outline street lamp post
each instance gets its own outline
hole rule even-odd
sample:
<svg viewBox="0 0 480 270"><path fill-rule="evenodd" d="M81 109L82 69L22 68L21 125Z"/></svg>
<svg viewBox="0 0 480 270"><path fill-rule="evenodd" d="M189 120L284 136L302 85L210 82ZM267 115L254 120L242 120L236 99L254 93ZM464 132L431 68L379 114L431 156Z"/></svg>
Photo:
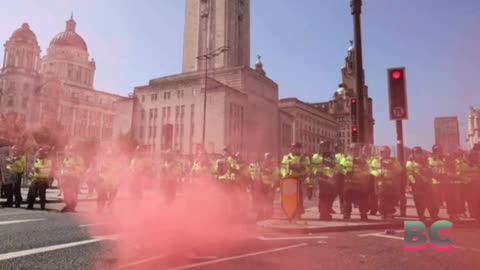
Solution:
<svg viewBox="0 0 480 270"><path fill-rule="evenodd" d="M204 84L204 92L203 117L202 138L202 143L205 148L206 130L206 116L207 98L208 76L208 72L209 60L214 59L215 57L220 55L225 52L229 49L227 46L223 46L218 48L203 55L197 57L198 60L202 60L205 61Z"/></svg>

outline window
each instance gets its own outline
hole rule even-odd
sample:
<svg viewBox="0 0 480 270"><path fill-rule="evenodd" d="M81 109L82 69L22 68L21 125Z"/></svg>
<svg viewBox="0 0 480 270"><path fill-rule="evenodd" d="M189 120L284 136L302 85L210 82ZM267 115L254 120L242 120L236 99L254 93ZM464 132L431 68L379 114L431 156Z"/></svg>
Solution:
<svg viewBox="0 0 480 270"><path fill-rule="evenodd" d="M157 119L158 115L158 110L156 107L154 110L154 119Z"/></svg>
<svg viewBox="0 0 480 270"><path fill-rule="evenodd" d="M7 106L11 107L14 106L14 98L13 96L9 96L7 99Z"/></svg>
<svg viewBox="0 0 480 270"><path fill-rule="evenodd" d="M157 94L155 93L154 95L152 92L151 97L151 101L156 101L157 99Z"/></svg>
<svg viewBox="0 0 480 270"><path fill-rule="evenodd" d="M23 97L22 102L22 107L25 108L27 107L28 103L28 97Z"/></svg>
<svg viewBox="0 0 480 270"><path fill-rule="evenodd" d="M150 120L153 119L153 109L149 109L149 118Z"/></svg>
<svg viewBox="0 0 480 270"><path fill-rule="evenodd" d="M141 113L141 120L144 120L145 118L145 110L142 110Z"/></svg>
<svg viewBox="0 0 480 270"><path fill-rule="evenodd" d="M170 92L164 92L164 100L169 100L170 98Z"/></svg>
<svg viewBox="0 0 480 270"><path fill-rule="evenodd" d="M183 98L184 95L183 90L177 90L177 98L180 98L178 99Z"/></svg>

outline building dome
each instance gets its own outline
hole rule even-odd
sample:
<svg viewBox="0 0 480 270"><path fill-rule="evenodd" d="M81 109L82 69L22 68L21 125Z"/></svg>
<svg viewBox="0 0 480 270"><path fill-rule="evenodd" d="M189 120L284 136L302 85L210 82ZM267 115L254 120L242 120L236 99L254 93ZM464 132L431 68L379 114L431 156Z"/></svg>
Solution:
<svg viewBox="0 0 480 270"><path fill-rule="evenodd" d="M23 23L21 27L13 32L12 37L11 35L11 40L27 41L31 41L37 43L37 39L35 34L30 28L29 24L27 23Z"/></svg>
<svg viewBox="0 0 480 270"><path fill-rule="evenodd" d="M66 23L66 29L65 31L58 34L51 40L50 45L51 46L65 46L77 48L87 52L88 50L86 43L82 37L78 34L75 32L76 24L72 16Z"/></svg>

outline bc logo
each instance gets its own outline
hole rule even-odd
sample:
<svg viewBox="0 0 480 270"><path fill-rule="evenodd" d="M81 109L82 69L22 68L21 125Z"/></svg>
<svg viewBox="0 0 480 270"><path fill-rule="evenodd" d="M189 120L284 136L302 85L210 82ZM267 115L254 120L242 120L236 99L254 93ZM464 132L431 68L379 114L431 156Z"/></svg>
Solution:
<svg viewBox="0 0 480 270"><path fill-rule="evenodd" d="M441 220L432 224L429 230L427 230L426 226L423 222L419 221L404 221L404 246L406 250L422 250L427 247L428 242L435 249L440 251L444 251L449 250L453 247L453 243L447 238L443 239L440 237L440 233L444 233L449 234L453 228L453 224L449 221L445 220ZM428 233L428 239L426 238Z"/></svg>

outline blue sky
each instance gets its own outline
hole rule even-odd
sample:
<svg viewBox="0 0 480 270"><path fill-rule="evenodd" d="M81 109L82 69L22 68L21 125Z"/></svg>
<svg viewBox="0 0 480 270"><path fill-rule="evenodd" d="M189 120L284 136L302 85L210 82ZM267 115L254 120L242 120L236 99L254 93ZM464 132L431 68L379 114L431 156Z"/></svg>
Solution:
<svg viewBox="0 0 480 270"><path fill-rule="evenodd" d="M374 104L376 144L395 144L395 124L388 119L386 68L393 66L407 66L410 118L405 124L405 138L407 146L419 145L430 148L434 140L433 121L434 116L458 115L460 120L461 138L464 142L469 105L480 106L480 55L480 0L406 0L400 1L364 0L363 17L364 62L366 78ZM27 21L38 38L43 54L53 36L64 30L65 22L73 10L77 24L77 30L86 40L91 56L95 58L97 65L95 84L97 89L123 94L131 93L134 86L146 84L149 79L181 72L183 38L184 0L102 0L9 0L2 2L0 13L0 41L5 42L14 30ZM353 31L349 5L350 0L251 0L252 64L257 54L261 54L268 76L279 84L281 97L296 96L305 101L322 101L330 99L340 80L340 71Z"/></svg>

